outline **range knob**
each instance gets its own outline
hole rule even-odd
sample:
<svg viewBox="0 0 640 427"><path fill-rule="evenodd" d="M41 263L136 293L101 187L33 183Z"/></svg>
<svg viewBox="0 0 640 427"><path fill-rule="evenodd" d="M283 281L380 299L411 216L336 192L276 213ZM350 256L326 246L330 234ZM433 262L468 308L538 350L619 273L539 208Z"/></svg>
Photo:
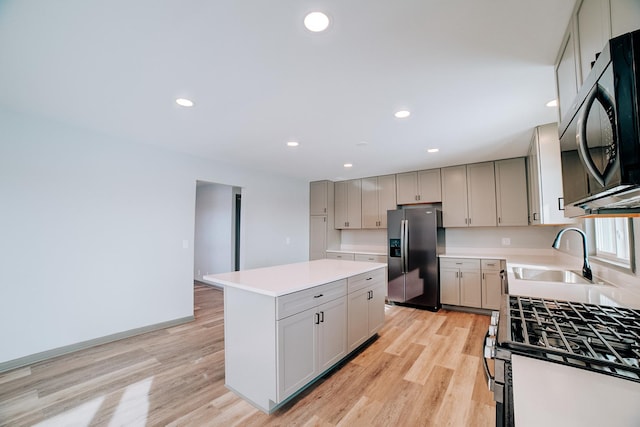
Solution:
<svg viewBox="0 0 640 427"><path fill-rule="evenodd" d="M499 311L492 311L490 322L490 325L498 325L498 324L500 313Z"/></svg>

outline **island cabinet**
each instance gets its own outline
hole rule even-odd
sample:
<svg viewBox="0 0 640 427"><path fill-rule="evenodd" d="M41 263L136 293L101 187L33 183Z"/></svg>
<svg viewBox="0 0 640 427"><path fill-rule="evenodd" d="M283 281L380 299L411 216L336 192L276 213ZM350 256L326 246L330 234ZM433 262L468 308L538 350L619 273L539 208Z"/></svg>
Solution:
<svg viewBox="0 0 640 427"><path fill-rule="evenodd" d="M263 411L271 413L348 356L350 352L374 335L384 320L384 298L386 287L386 265L377 263L323 259L308 262L204 276L205 281L224 286L225 386Z"/></svg>
<svg viewBox="0 0 640 427"><path fill-rule="evenodd" d="M277 332L278 350L277 354L278 370L278 401L282 401L347 355L347 306L345 297L347 280L341 280L332 283L277 298Z"/></svg>
<svg viewBox="0 0 640 427"><path fill-rule="evenodd" d="M369 273L365 273L352 277L348 278L348 333L347 344L349 352L354 350L366 341L378 331L382 326L384 322L384 302L386 294L386 281L385 270L377 270Z"/></svg>

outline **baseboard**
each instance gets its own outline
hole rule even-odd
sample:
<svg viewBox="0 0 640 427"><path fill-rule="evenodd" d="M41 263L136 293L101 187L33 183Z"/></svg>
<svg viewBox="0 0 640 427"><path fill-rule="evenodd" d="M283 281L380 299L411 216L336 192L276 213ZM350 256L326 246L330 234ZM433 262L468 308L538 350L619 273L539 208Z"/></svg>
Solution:
<svg viewBox="0 0 640 427"><path fill-rule="evenodd" d="M195 316L189 316L168 321L129 330L85 341L26 356L8 361L0 363L0 373L39 362L52 358L106 343L112 342L142 334L183 324L195 320Z"/></svg>
<svg viewBox="0 0 640 427"><path fill-rule="evenodd" d="M217 289L222 290L224 289L224 287L210 282L207 282L196 279L194 279L194 283L197 284L206 286Z"/></svg>

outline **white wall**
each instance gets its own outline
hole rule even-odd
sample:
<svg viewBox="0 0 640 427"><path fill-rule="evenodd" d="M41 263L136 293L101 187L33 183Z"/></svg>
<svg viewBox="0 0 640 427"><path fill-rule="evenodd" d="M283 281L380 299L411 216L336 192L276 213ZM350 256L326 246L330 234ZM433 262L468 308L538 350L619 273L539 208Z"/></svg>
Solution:
<svg viewBox="0 0 640 427"><path fill-rule="evenodd" d="M195 280L202 280L203 275L233 271L234 251L234 196L233 186L209 183L198 181L196 189L195 227L194 244L194 276Z"/></svg>
<svg viewBox="0 0 640 427"><path fill-rule="evenodd" d="M306 260L308 251L308 183L253 172L222 163L134 143L36 118L0 111L0 344L0 363L48 350L137 328L191 316L193 312L193 247L196 179L242 187L243 205L241 244L241 267L248 268Z"/></svg>
<svg viewBox="0 0 640 427"><path fill-rule="evenodd" d="M447 249L454 248L498 248L503 250L514 249L550 249L554 239L556 231L556 227L534 226L526 226L524 227L482 227L460 228L447 228L445 236ZM502 240L504 237L510 240L510 245L503 245Z"/></svg>

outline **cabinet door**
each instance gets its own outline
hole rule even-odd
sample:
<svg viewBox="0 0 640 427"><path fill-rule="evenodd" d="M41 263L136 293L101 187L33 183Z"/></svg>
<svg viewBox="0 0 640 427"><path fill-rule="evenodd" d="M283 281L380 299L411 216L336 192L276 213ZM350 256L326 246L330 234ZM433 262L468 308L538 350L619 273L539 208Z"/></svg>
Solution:
<svg viewBox="0 0 640 427"><path fill-rule="evenodd" d="M327 216L310 216L310 229L309 252L309 260L322 259L326 257L326 251L327 247L326 243L327 233Z"/></svg>
<svg viewBox="0 0 640 427"><path fill-rule="evenodd" d="M365 178L361 179L362 203L361 207L362 211L362 228L377 228L379 221L379 181L378 177L372 177L370 178Z"/></svg>
<svg viewBox="0 0 640 427"><path fill-rule="evenodd" d="M502 293L501 279L499 271L482 271L482 308L499 310L501 305Z"/></svg>
<svg viewBox="0 0 640 427"><path fill-rule="evenodd" d="M378 224L377 228L387 228L387 210L394 210L397 208L396 195L396 179L395 175L388 175L386 176L381 176L377 178L378 182Z"/></svg>
<svg viewBox="0 0 640 427"><path fill-rule="evenodd" d="M496 190L495 181L494 162L476 163L467 166L468 218L468 224L470 227L479 226L497 226L496 203Z"/></svg>
<svg viewBox="0 0 640 427"><path fill-rule="evenodd" d="M362 220L362 202L361 198L362 194L361 189L361 179L357 179L348 181L347 182L347 224L346 228L353 229L357 229L361 228Z"/></svg>
<svg viewBox="0 0 640 427"><path fill-rule="evenodd" d="M278 402L282 401L313 379L317 373L317 341L316 308L310 309L277 321L278 335L278 376Z"/></svg>
<svg viewBox="0 0 640 427"><path fill-rule="evenodd" d="M320 318L318 328L318 368L317 372L321 373L335 364L347 354L347 298L343 297L330 301L319 306L317 312Z"/></svg>
<svg viewBox="0 0 640 427"><path fill-rule="evenodd" d="M347 297L348 301L348 351L350 352L366 341L368 337L368 321L369 289L365 288L349 294Z"/></svg>
<svg viewBox="0 0 640 427"><path fill-rule="evenodd" d="M460 305L459 269L441 268L440 271L441 304L454 305Z"/></svg>
<svg viewBox="0 0 640 427"><path fill-rule="evenodd" d="M368 325L369 329L367 338L372 336L380 330L384 323L385 319L385 306L386 286L384 282L381 283L371 288L371 295L368 306Z"/></svg>
<svg viewBox="0 0 640 427"><path fill-rule="evenodd" d="M581 79L579 79L580 85L585 81L591 69L591 65L595 60L596 54L600 53L604 46L611 36L609 1L597 0L582 0L576 14L578 33L577 41L579 45L580 73Z"/></svg>
<svg viewBox="0 0 640 427"><path fill-rule="evenodd" d="M442 205L443 227L466 227L468 219L467 200L467 183L466 166L460 166L441 168L442 182Z"/></svg>
<svg viewBox="0 0 640 427"><path fill-rule="evenodd" d="M441 174L440 169L434 169L432 170L418 171L418 177L419 200L424 203L442 202L441 183Z"/></svg>
<svg viewBox="0 0 640 427"><path fill-rule="evenodd" d="M498 226L528 226L527 180L526 177L525 158L516 158L495 162L496 196L496 207L498 218Z"/></svg>
<svg viewBox="0 0 640 427"><path fill-rule="evenodd" d="M476 270L460 270L460 305L464 306L481 308L482 304L481 279L480 269Z"/></svg>
<svg viewBox="0 0 640 427"><path fill-rule="evenodd" d="M636 30L640 28L640 2L637 0L611 0L610 4L611 24L611 37L616 37L623 34Z"/></svg>
<svg viewBox="0 0 640 427"><path fill-rule="evenodd" d="M328 206L328 188L329 182L327 181L317 181L310 183L310 215L326 215Z"/></svg>
<svg viewBox="0 0 640 427"><path fill-rule="evenodd" d="M536 127L529 150L527 160L527 167L529 191L529 216L528 214L529 224L540 224L541 220L540 205L540 188L541 184L539 176L539 158L538 147L539 131Z"/></svg>
<svg viewBox="0 0 640 427"><path fill-rule="evenodd" d="M412 204L417 203L418 188L417 185L417 172L410 172L406 173L396 174L397 203L399 205L408 204Z"/></svg>
<svg viewBox="0 0 640 427"><path fill-rule="evenodd" d="M559 61L556 67L556 80L559 104L559 117L562 119L569 110L577 93L578 84L577 77L577 71L573 35L570 31L565 41Z"/></svg>
<svg viewBox="0 0 640 427"><path fill-rule="evenodd" d="M335 216L335 229L342 229L347 227L347 187L348 185L346 181L334 182L334 196L335 204L334 208Z"/></svg>

